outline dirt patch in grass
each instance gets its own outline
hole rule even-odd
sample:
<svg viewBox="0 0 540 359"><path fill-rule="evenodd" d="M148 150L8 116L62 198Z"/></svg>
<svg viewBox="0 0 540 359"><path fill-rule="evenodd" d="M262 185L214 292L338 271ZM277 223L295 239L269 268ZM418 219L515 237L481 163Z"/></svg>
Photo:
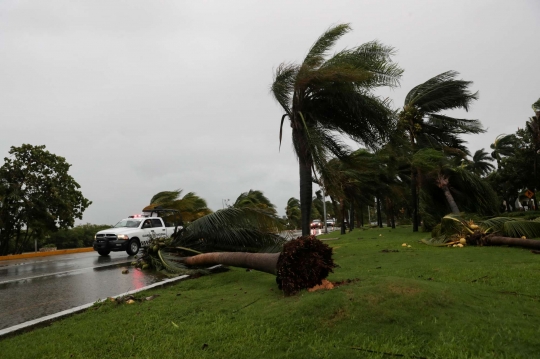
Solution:
<svg viewBox="0 0 540 359"><path fill-rule="evenodd" d="M392 284L388 286L388 290L390 293L407 296L413 296L418 294L422 292L423 290L419 289L421 288L407 286L403 286Z"/></svg>
<svg viewBox="0 0 540 359"><path fill-rule="evenodd" d="M367 303L371 306L376 306L381 302L383 298L381 295L369 294L364 297L364 298Z"/></svg>
<svg viewBox="0 0 540 359"><path fill-rule="evenodd" d="M329 319L325 322L325 326L331 327L340 322L341 321L346 320L349 318L349 314L347 310L346 309L342 307L333 312Z"/></svg>
<svg viewBox="0 0 540 359"><path fill-rule="evenodd" d="M327 290L332 289L336 287L349 284L358 282L360 280L357 278L353 279L348 279L341 281L331 282L325 279L323 280L321 284L308 289L309 292L312 292L325 289Z"/></svg>

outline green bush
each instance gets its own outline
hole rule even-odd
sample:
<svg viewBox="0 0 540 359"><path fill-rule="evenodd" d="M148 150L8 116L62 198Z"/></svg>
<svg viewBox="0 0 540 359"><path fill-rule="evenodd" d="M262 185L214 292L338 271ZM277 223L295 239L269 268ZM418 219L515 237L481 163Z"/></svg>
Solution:
<svg viewBox="0 0 540 359"><path fill-rule="evenodd" d="M91 247L93 243L95 234L99 231L105 229L113 227L109 225L98 225L87 223L88 224L79 225L69 229L61 229L51 235L47 242L52 243L59 249Z"/></svg>

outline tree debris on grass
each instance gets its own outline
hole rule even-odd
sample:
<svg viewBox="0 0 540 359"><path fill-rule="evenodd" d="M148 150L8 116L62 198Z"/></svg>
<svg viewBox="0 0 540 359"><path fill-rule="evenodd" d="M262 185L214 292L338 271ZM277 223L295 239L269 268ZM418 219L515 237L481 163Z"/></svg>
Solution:
<svg viewBox="0 0 540 359"><path fill-rule="evenodd" d="M276 281L280 289L287 295L291 295L301 290L313 287L320 284L333 270L336 266L332 258L332 248L325 244L314 236L303 236L287 242L282 247L282 251L275 253L223 252L198 253L190 253L185 248L176 254L169 252L164 256L161 250L145 253L141 259L151 263L155 262L159 258L161 268L195 271L200 271L209 266L219 264L252 269L276 275Z"/></svg>
<svg viewBox="0 0 540 359"><path fill-rule="evenodd" d="M464 247L465 245L486 246L506 245L527 248L536 250L540 250L540 240L529 238L536 238L540 237L540 221L536 220L532 221L524 220L508 217L496 217L475 223L472 219L467 220L461 215L453 215L451 214L444 217L432 234L432 238L427 240L423 238L422 242L429 245L455 247Z"/></svg>

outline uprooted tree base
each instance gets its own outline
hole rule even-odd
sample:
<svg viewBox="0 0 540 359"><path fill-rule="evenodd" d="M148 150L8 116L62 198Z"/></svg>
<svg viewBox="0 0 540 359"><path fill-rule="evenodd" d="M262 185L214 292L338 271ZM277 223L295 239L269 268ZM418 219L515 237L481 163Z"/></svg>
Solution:
<svg viewBox="0 0 540 359"><path fill-rule="evenodd" d="M321 284L324 279L332 272L335 265L332 258L332 248L325 244L314 236L307 236L305 237L300 237L285 244L279 258L277 265L276 281L279 288L287 294L293 294L303 289L310 288Z"/></svg>
<svg viewBox="0 0 540 359"><path fill-rule="evenodd" d="M214 264L220 264L253 269L276 275L276 281L280 289L287 295L291 295L301 290L320 285L325 278L332 272L335 265L332 258L332 248L325 244L314 236L303 236L288 242L284 245L281 253L259 253L225 252L199 254L182 260L184 264L191 266L206 266Z"/></svg>

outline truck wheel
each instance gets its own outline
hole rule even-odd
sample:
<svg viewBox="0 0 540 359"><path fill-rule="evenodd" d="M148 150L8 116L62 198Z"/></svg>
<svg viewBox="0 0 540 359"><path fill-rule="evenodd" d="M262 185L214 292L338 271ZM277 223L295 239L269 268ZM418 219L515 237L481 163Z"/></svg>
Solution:
<svg viewBox="0 0 540 359"><path fill-rule="evenodd" d="M128 245L128 249L126 250L127 254L132 256L137 254L139 250L140 246L139 241L136 239L132 239Z"/></svg>
<svg viewBox="0 0 540 359"><path fill-rule="evenodd" d="M108 256L110 252L110 250L98 250L98 253L102 256Z"/></svg>

